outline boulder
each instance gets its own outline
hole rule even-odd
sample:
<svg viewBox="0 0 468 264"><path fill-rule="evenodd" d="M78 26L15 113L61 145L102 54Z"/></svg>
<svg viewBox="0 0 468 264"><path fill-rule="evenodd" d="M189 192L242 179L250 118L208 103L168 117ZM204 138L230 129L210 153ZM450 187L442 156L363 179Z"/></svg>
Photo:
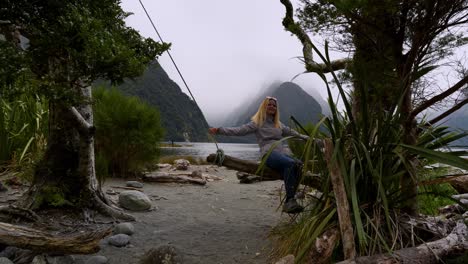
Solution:
<svg viewBox="0 0 468 264"><path fill-rule="evenodd" d="M108 243L111 245L118 247L123 247L130 243L130 236L129 236L125 234L118 234L108 238Z"/></svg>
<svg viewBox="0 0 468 264"><path fill-rule="evenodd" d="M178 170L187 170L190 164L191 163L187 160L183 159L178 159L174 161L174 165L177 171Z"/></svg>
<svg viewBox="0 0 468 264"><path fill-rule="evenodd" d="M126 184L127 187L139 188L143 188L143 183L136 181L127 181Z"/></svg>
<svg viewBox="0 0 468 264"><path fill-rule="evenodd" d="M14 264L11 260L5 257L0 257L0 264Z"/></svg>
<svg viewBox="0 0 468 264"><path fill-rule="evenodd" d="M134 226L130 223L121 223L117 225L116 225L113 231L114 234L125 234L131 236L134 232Z"/></svg>
<svg viewBox="0 0 468 264"><path fill-rule="evenodd" d="M119 202L120 206L126 209L133 211L142 211L149 210L151 207L151 202L147 195L141 192L134 190L128 190L130 191L125 191L120 193L119 198Z"/></svg>

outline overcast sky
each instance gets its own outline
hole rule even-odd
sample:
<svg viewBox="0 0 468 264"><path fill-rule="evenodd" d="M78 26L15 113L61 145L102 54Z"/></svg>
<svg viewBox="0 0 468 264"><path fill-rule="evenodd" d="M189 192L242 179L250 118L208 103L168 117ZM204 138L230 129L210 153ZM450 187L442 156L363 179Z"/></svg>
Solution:
<svg viewBox="0 0 468 264"><path fill-rule="evenodd" d="M250 97L256 95L259 91L275 81L289 81L296 75L304 71L303 64L294 57L302 56L302 47L298 39L284 30L281 23L285 13L284 7L279 0L238 0L234 1L204 0L193 1L187 0L142 0L156 27L165 42L173 43L170 52L209 123L219 119L228 114ZM144 36L160 41L138 0L122 0L122 7L125 11L135 13L127 19L128 25L134 27ZM309 72L293 80L311 95L316 94L315 90L326 99L325 87L320 79ZM184 93L188 92L167 54L164 54L159 60L166 72L181 88Z"/></svg>

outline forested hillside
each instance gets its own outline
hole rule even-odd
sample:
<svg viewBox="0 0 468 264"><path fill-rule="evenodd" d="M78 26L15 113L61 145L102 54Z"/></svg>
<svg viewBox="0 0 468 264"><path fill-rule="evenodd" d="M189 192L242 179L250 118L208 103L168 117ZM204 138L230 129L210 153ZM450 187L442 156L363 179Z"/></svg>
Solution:
<svg viewBox="0 0 468 264"><path fill-rule="evenodd" d="M203 114L200 109L189 96L182 92L179 86L172 80L169 77L162 67L156 62L152 62L143 75L133 80L127 80L122 84L116 87L126 94L138 97L159 109L161 117L162 125L165 129L165 140L201 142L207 141L207 132L208 124Z"/></svg>

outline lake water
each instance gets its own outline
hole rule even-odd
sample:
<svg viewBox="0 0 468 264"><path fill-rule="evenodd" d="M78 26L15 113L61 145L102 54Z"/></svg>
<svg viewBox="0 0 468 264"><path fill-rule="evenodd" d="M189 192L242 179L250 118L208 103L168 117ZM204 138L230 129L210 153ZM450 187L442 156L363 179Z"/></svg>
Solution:
<svg viewBox="0 0 468 264"><path fill-rule="evenodd" d="M162 156L183 155L205 158L210 154L216 153L217 149L215 143L207 143L177 142L173 143L177 145L181 145L181 147L162 147L161 152ZM251 144L229 143L218 143L218 147L223 150L225 154L234 157L247 160L260 160L260 155L259 148L258 144Z"/></svg>

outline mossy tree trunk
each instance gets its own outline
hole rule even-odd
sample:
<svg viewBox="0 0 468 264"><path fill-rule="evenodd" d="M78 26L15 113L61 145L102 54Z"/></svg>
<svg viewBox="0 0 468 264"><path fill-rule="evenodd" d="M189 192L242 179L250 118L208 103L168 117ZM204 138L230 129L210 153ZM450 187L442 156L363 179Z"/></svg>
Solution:
<svg viewBox="0 0 468 264"><path fill-rule="evenodd" d="M82 104L77 107L69 107L59 104L53 104L50 108L50 131L47 148L44 156L38 165L34 176L33 183L24 201L24 207L35 209L50 206L65 206L69 205L81 209L93 209L112 217L128 220L135 220L132 216L125 213L112 205L103 192L95 174L94 133L91 92L91 86L77 86L82 98Z"/></svg>

